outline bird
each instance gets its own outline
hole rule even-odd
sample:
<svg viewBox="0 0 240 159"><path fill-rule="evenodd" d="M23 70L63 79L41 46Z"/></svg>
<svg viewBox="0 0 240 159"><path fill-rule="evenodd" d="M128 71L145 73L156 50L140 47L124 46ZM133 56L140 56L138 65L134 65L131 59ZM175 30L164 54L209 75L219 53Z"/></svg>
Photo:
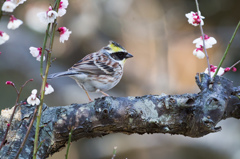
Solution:
<svg viewBox="0 0 240 159"><path fill-rule="evenodd" d="M98 51L87 55L80 60L76 63L70 68L66 71L62 72L54 73L47 76L47 79L51 79L61 77L69 77L75 80L78 85L84 90L90 102L93 101L92 100L87 92L100 92L106 96L110 96L104 92L111 89L118 84L121 79L123 75L123 69L126 59L134 57L119 44L113 41L109 41L109 44Z"/></svg>

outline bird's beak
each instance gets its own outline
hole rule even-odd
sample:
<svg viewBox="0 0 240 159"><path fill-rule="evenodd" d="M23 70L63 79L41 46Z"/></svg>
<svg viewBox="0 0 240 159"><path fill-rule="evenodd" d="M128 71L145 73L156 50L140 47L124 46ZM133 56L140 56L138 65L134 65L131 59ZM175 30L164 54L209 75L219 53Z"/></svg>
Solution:
<svg viewBox="0 0 240 159"><path fill-rule="evenodd" d="M133 56L133 54L132 56L129 52L126 56L126 58L132 58Z"/></svg>

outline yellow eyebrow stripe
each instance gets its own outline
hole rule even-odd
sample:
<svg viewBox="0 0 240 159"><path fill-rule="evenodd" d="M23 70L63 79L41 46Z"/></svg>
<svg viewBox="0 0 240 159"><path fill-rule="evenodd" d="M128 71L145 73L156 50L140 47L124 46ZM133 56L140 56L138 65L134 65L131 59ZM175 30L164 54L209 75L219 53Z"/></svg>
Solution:
<svg viewBox="0 0 240 159"><path fill-rule="evenodd" d="M122 51L122 48L118 47L111 43L110 45L109 43L109 47L112 48L110 49L114 51L112 52L117 52Z"/></svg>

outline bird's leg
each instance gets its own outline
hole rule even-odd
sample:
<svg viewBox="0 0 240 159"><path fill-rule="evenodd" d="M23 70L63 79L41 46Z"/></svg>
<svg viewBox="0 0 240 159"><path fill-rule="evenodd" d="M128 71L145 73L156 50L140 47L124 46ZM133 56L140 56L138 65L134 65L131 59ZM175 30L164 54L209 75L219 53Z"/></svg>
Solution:
<svg viewBox="0 0 240 159"><path fill-rule="evenodd" d="M88 98L91 103L92 101L87 91L84 89L85 92L88 97Z"/></svg>
<svg viewBox="0 0 240 159"><path fill-rule="evenodd" d="M100 90L101 93L106 96L110 96L108 94Z"/></svg>
<svg viewBox="0 0 240 159"><path fill-rule="evenodd" d="M89 100L89 102L92 102L92 100L89 95L87 91L82 84L78 83L78 80L77 82L82 88L85 92Z"/></svg>

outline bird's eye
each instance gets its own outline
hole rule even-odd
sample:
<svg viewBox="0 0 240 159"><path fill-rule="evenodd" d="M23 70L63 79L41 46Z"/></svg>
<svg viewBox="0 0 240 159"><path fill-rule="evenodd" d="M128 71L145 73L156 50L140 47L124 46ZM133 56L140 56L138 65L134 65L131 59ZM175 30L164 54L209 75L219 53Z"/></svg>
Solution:
<svg viewBox="0 0 240 159"><path fill-rule="evenodd" d="M123 59L125 54L122 52L118 52L117 54L118 58L122 60Z"/></svg>
<svg viewBox="0 0 240 159"><path fill-rule="evenodd" d="M115 52L117 53L112 53L111 56L113 59L118 60L123 60L125 58L126 54L125 52Z"/></svg>

